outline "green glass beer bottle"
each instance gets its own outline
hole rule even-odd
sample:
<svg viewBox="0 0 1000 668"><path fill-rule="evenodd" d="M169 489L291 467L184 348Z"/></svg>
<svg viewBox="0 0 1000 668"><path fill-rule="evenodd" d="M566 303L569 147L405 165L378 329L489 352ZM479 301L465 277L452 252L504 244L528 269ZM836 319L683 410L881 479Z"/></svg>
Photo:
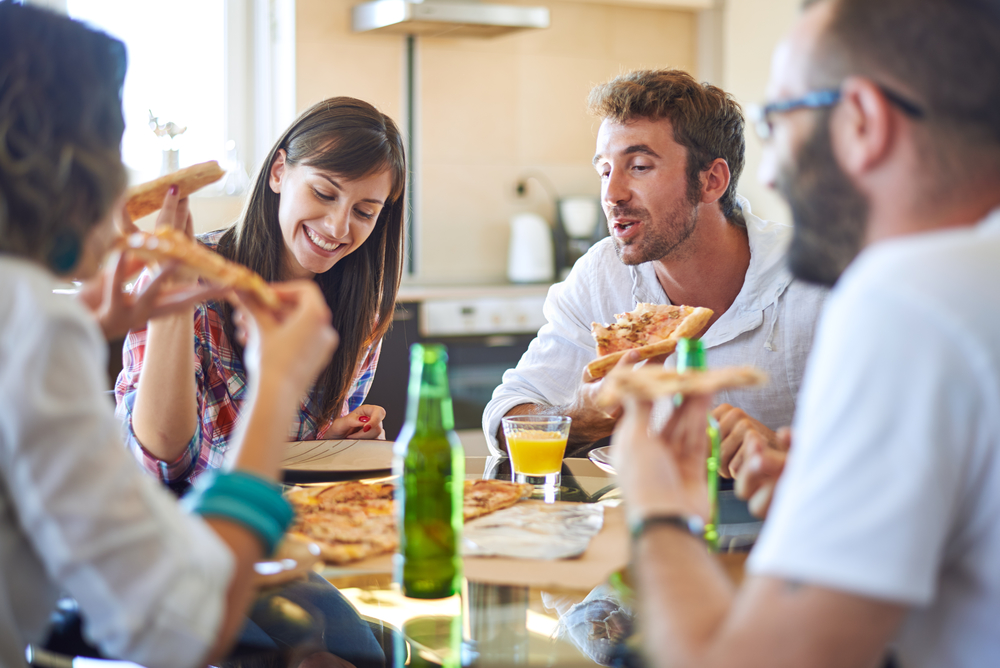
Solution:
<svg viewBox="0 0 1000 668"><path fill-rule="evenodd" d="M442 344L411 346L411 364L406 419L394 447L394 472L398 477L396 501L400 535L399 549L394 558L395 578L406 597L428 599L445 598L458 593L461 583L461 567L460 542L463 523L464 455L462 445L454 430L454 417L447 376L447 352Z"/></svg>
<svg viewBox="0 0 1000 668"><path fill-rule="evenodd" d="M709 413L707 431L710 441L710 450L707 462L707 481L710 505L710 519L706 522L704 537L710 551L717 551L719 538L718 530L719 522L719 514L718 493L719 481L718 470L720 458L720 429L717 420ZM676 350L677 356L677 370L682 373L688 370L697 371L703 371L707 369L706 359L704 346L700 340L681 338L678 342Z"/></svg>

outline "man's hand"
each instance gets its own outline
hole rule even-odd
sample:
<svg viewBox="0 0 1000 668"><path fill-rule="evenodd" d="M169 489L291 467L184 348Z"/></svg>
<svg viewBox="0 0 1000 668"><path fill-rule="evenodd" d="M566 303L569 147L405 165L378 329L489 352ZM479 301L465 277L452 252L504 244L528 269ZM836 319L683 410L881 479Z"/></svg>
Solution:
<svg viewBox="0 0 1000 668"><path fill-rule="evenodd" d="M177 270L176 266L165 267L144 289L130 293L124 289L128 280L144 267L143 262L124 253L115 252L110 256L103 271L92 279L84 283L77 298L93 312L107 339L114 340L122 337L130 330L144 328L148 320L177 313L205 300L217 298L226 293L224 289L200 285L196 283L167 287Z"/></svg>
<svg viewBox="0 0 1000 668"><path fill-rule="evenodd" d="M745 441L750 433L755 433L758 438L762 438L770 448L777 450L778 444L777 435L763 424L747 415L742 409L736 408L728 404L721 404L712 412L720 427L720 457L719 474L727 478L734 478L738 470L744 461L746 456L743 450Z"/></svg>
<svg viewBox="0 0 1000 668"><path fill-rule="evenodd" d="M783 471L788 451L791 445L791 430L786 427L778 430L777 437L778 447L774 448L765 442L764 438L755 432L750 432L744 443L745 458L742 463L735 471L735 483L734 490L738 498L748 501L748 507L752 515L762 519L766 517L772 499L775 486Z"/></svg>
<svg viewBox="0 0 1000 668"><path fill-rule="evenodd" d="M568 446L591 443L611 435L621 414L621 407L607 407L598 405L597 398L602 386L602 379L594 379L585 368L580 386L578 386L572 402L563 406L550 406L535 404L520 404L510 409L504 416L525 415L568 415L572 420ZM638 362L638 355L633 351L629 351L619 359L614 368L630 368ZM497 442L502 446L506 442L501 425L497 431Z"/></svg>
<svg viewBox="0 0 1000 668"><path fill-rule="evenodd" d="M710 395L691 395L673 413L660 434L650 434L649 427L652 402L628 399L622 420L614 432L612 456L618 476L619 488L623 491L630 515L638 518L671 513L696 514L707 520L710 510L705 469L709 450L707 431L707 417L710 405Z"/></svg>

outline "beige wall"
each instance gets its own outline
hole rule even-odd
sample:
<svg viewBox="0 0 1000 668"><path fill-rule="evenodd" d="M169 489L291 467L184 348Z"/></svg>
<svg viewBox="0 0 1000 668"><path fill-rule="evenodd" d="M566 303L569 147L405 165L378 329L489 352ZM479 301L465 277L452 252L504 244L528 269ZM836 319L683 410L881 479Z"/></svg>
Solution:
<svg viewBox="0 0 1000 668"><path fill-rule="evenodd" d="M722 24L722 41L723 61L721 86L735 96L745 108L747 104L758 104L764 102L772 52L775 46L789 29L797 15L801 0L726 0ZM786 205L776 194L760 184L757 178L761 149L761 144L752 127L748 123L746 143L747 164L739 185L739 192L748 198L754 213L767 219L787 222L791 219Z"/></svg>
<svg viewBox="0 0 1000 668"><path fill-rule="evenodd" d="M551 9L552 26L546 30L524 32L492 39L418 39L418 224L418 280L430 282L487 282L504 280L509 218L518 211L537 211L552 221L553 207L541 181L548 181L559 196L599 193L599 182L591 166L597 122L586 114L585 101L590 87L622 71L642 67L672 66L696 71L696 15L690 11L537 0ZM401 120L404 37L350 33L349 8L358 0L297 0L297 102L299 110L329 95L352 95L369 101L397 120ZM517 180L535 174L523 199L516 195Z"/></svg>

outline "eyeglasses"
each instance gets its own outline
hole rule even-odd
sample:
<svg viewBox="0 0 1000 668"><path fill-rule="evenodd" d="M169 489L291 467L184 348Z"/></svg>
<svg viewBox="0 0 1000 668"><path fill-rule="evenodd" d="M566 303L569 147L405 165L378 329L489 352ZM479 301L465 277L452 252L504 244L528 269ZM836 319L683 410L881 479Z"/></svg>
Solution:
<svg viewBox="0 0 1000 668"><path fill-rule="evenodd" d="M840 89L826 89L810 92L798 98L775 102L763 106L751 104L748 108L748 116L753 124L759 137L763 141L769 140L773 133L772 115L780 113L784 113L799 109L815 109L835 106L840 100L842 96ZM884 86L877 85L885 97L907 115L915 119L922 119L926 113L919 106Z"/></svg>

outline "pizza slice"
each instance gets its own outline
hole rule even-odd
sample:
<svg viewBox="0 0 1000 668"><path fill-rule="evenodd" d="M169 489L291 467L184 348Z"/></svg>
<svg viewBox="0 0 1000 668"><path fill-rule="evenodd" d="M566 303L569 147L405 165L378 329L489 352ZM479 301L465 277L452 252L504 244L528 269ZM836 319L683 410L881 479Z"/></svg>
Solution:
<svg viewBox="0 0 1000 668"><path fill-rule="evenodd" d="M126 193L126 209L132 220L137 220L162 208L163 202L169 188L177 184L180 198L184 198L196 191L222 178L225 174L216 161L209 161L181 169L151 181L130 188Z"/></svg>
<svg viewBox="0 0 1000 668"><path fill-rule="evenodd" d="M266 306L276 310L280 308L281 303L275 290L255 272L244 266L227 259L176 229L169 227L161 227L150 233L139 231L128 235L123 241L124 248L147 263L178 262L191 274L221 287L228 287L253 294Z"/></svg>
<svg viewBox="0 0 1000 668"><path fill-rule="evenodd" d="M286 492L286 497L296 510L296 519L292 529L292 534L313 542L320 548L321 556L328 563L343 564L394 551L399 546L398 526L392 498L395 485L384 483L345 482L321 487L295 488ZM463 518L469 520L513 505L533 492L532 485L496 480L466 481L464 489Z"/></svg>
<svg viewBox="0 0 1000 668"><path fill-rule="evenodd" d="M596 342L598 358L586 366L590 376L595 379L605 377L627 350L636 350L640 360L673 353L680 338L690 338L699 334L714 314L708 308L640 303L632 312L616 314L617 322L606 326L592 322L592 334Z"/></svg>
<svg viewBox="0 0 1000 668"><path fill-rule="evenodd" d="M709 394L728 389L761 385L767 383L767 375L762 371L754 367L726 367L697 371L678 372L657 366L646 366L634 369L617 369L608 374L598 394L598 403L604 406L619 405L624 397L629 396L651 401L676 394Z"/></svg>
<svg viewBox="0 0 1000 668"><path fill-rule="evenodd" d="M512 506L522 499L530 497L534 489L530 484L488 479L482 480L465 481L463 516L466 521Z"/></svg>

